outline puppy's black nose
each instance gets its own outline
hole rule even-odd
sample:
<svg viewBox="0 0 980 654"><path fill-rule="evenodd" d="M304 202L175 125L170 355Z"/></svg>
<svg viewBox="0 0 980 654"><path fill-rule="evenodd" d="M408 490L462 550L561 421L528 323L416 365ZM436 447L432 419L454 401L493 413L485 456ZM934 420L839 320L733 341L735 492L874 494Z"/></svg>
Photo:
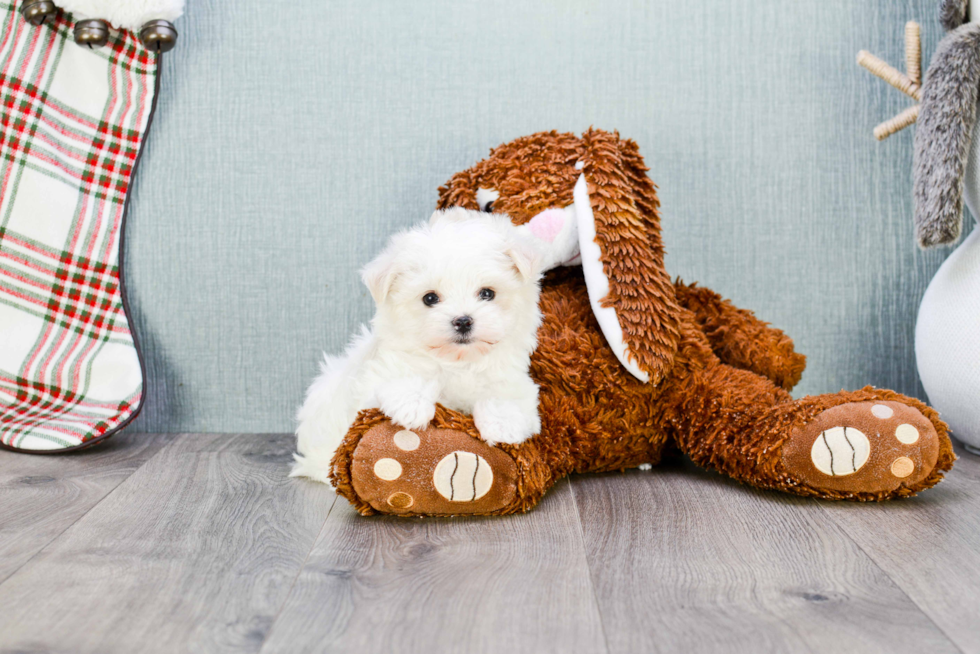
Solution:
<svg viewBox="0 0 980 654"><path fill-rule="evenodd" d="M455 318L452 322L453 327L456 332L460 334L466 334L472 329L473 319L469 316L461 316Z"/></svg>

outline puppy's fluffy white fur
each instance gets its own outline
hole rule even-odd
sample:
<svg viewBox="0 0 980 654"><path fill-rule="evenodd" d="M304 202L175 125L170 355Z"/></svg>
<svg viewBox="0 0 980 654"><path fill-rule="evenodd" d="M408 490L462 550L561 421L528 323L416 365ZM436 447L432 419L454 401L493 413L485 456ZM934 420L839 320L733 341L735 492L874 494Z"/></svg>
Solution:
<svg viewBox="0 0 980 654"><path fill-rule="evenodd" d="M296 463L291 474L327 483L333 455L360 410L379 407L393 422L410 429L424 429L434 416L436 403L472 415L482 437L489 443L519 443L540 431L538 388L528 373L541 316L538 306L540 273L534 250L523 241L507 217L455 208L434 214L429 222L395 236L385 250L361 272L378 308L370 330L364 327L341 357L325 356L320 376L314 381L298 414ZM471 330L461 333L452 321L465 316L472 320ZM439 302L431 303L433 293Z"/></svg>

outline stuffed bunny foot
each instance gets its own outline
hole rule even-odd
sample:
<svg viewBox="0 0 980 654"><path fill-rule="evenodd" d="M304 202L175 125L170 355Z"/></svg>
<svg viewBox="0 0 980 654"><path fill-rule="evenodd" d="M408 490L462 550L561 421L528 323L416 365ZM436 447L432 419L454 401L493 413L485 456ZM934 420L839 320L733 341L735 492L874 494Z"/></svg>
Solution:
<svg viewBox="0 0 980 654"><path fill-rule="evenodd" d="M805 496L843 500L878 501L911 496L940 482L955 460L946 426L932 409L917 400L886 389L867 388L795 399L768 379L754 373L713 362L700 370L695 370L685 384L672 390L680 399L668 399L684 411L668 414L680 449L699 465L718 470L740 481Z"/></svg>
<svg viewBox="0 0 980 654"><path fill-rule="evenodd" d="M808 424L795 430L789 441L782 447L782 463L787 471L813 488L854 493L892 493L902 488L917 490L936 468L940 449L940 438L932 422L918 410L896 401L866 401L847 403L832 407L819 414Z"/></svg>
<svg viewBox="0 0 980 654"><path fill-rule="evenodd" d="M433 428L406 430L388 421L373 427L364 434L353 453L350 469L353 488L359 498L378 512L405 515L435 515L486 514L500 511L513 502L516 496L517 467L513 459L503 451L458 430Z"/></svg>

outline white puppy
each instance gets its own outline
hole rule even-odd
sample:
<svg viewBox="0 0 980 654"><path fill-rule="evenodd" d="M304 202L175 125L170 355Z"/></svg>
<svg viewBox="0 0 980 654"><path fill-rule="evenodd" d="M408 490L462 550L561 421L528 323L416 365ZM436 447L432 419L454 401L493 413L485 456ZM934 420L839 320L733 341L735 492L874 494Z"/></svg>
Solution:
<svg viewBox="0 0 980 654"><path fill-rule="evenodd" d="M541 316L538 306L540 271L534 252L506 217L455 208L434 214L428 223L394 236L386 249L361 272L378 308L370 330L363 328L342 357L325 357L320 376L312 384L298 416L296 463L291 474L327 483L333 455L360 410L377 407L399 425L411 429L424 429L434 416L436 403L472 415L482 437L489 443L520 443L539 431L538 388L528 373Z"/></svg>

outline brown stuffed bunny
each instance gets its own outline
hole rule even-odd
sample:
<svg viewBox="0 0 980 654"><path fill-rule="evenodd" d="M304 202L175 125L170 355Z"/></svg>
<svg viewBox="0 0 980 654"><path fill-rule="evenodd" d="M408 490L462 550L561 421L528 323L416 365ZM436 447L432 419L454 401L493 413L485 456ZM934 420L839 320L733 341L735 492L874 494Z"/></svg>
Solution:
<svg viewBox="0 0 980 654"><path fill-rule="evenodd" d="M439 407L430 427L409 434L376 410L362 411L334 458L332 479L339 492L365 515L378 512L405 515L504 514L531 509L557 480L568 474L617 470L658 463L666 449L676 446L696 463L756 486L829 499L878 500L909 496L938 483L955 459L944 422L925 404L889 390L865 389L793 400L788 392L799 380L806 362L787 336L707 289L672 281L664 269L658 198L635 142L592 128L581 137L553 132L526 136L492 150L489 158L454 176L440 191L439 208L458 206L507 214L516 225L539 226L547 210L562 209L577 220L580 253L552 269L543 280L541 306L544 317L530 371L540 387L541 433L519 445L488 446L480 438L471 417ZM384 458L399 461L399 476L375 475L375 464ZM546 240L556 230L531 229Z"/></svg>

